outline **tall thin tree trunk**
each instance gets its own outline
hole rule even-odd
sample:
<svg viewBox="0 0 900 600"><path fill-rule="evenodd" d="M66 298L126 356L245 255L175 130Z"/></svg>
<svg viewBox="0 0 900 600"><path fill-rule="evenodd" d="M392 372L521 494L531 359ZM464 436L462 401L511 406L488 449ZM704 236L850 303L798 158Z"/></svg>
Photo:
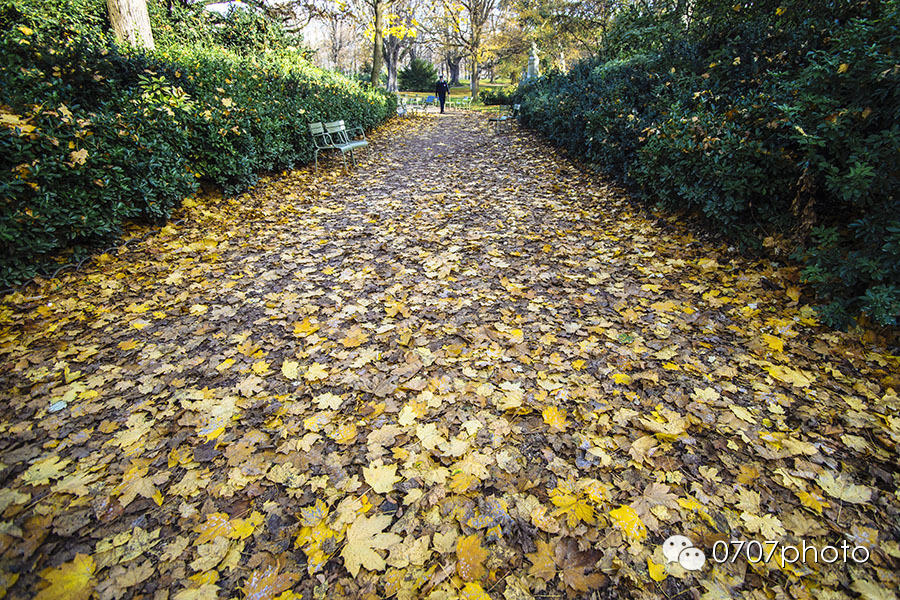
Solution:
<svg viewBox="0 0 900 600"><path fill-rule="evenodd" d="M474 57L472 57L471 62L471 66L470 70L471 76L470 84L471 96L474 101L478 96L478 83L479 65L477 59Z"/></svg>
<svg viewBox="0 0 900 600"><path fill-rule="evenodd" d="M400 49L399 44L395 43L395 38L389 37L390 44L385 44L384 56L387 73L387 91L394 92L398 91L397 78Z"/></svg>
<svg viewBox="0 0 900 600"><path fill-rule="evenodd" d="M370 81L373 86L377 86L378 84L383 62L383 28L385 0L374 0L373 8L375 13L373 61Z"/></svg>
<svg viewBox="0 0 900 600"><path fill-rule="evenodd" d="M106 0L110 19L116 39L121 43L127 43L131 45L151 49L155 47L152 34L146 0Z"/></svg>
<svg viewBox="0 0 900 600"><path fill-rule="evenodd" d="M460 73L460 64L462 60L462 57L448 55L445 60L449 73L449 80L448 85L452 87L460 85L459 77Z"/></svg>

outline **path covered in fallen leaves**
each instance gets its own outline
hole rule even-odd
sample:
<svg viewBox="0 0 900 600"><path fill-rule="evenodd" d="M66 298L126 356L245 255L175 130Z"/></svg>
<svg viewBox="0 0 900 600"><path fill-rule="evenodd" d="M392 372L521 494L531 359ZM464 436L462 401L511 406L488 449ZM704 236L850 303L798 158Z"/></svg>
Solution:
<svg viewBox="0 0 900 600"><path fill-rule="evenodd" d="M373 155L347 176L332 159L317 176L308 169L268 179L238 199L207 196L186 203L183 219L74 273L6 297L0 309L0 477L0 587L11 598L119 599L468 598L896 598L900 560L897 449L900 433L898 357L818 326L793 269L742 259L725 247L698 240L671 219L650 215L522 130L495 135L482 115L454 113L391 123L373 136ZM666 560L662 542L683 533L708 559L698 572ZM783 546L835 546L841 557L807 555L782 562Z"/></svg>

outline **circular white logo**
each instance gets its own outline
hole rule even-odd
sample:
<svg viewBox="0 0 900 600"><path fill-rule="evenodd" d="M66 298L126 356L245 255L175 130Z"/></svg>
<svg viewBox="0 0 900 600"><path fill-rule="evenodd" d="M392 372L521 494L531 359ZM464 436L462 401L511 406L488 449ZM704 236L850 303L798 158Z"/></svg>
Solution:
<svg viewBox="0 0 900 600"><path fill-rule="evenodd" d="M704 552L698 548L694 547L693 543L688 537L681 535L673 535L666 539L663 545L663 554L668 563L676 562L680 564L684 569L692 571L700 570L706 562L706 558Z"/></svg>
<svg viewBox="0 0 900 600"><path fill-rule="evenodd" d="M691 540L685 536L681 535L673 535L663 542L663 554L668 563L679 562L679 555L684 548L693 547Z"/></svg>
<svg viewBox="0 0 900 600"><path fill-rule="evenodd" d="M700 570L706 562L705 554L699 549L695 547L690 547L682 550L679 555L678 561L681 566L687 570L692 571Z"/></svg>

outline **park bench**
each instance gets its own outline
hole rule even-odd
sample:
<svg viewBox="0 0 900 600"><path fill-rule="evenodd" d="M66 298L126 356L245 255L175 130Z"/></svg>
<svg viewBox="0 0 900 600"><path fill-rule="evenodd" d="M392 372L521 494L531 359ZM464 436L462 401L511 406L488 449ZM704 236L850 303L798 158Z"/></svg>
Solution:
<svg viewBox="0 0 900 600"><path fill-rule="evenodd" d="M464 108L471 108L471 97L463 97L461 98L453 99L449 99L451 107Z"/></svg>
<svg viewBox="0 0 900 600"><path fill-rule="evenodd" d="M412 97L403 97L406 102L406 110L408 116L412 116L413 113L424 110L423 99L419 97L416 96Z"/></svg>
<svg viewBox="0 0 900 600"><path fill-rule="evenodd" d="M318 153L327 150L339 150L346 170L347 166L345 154L349 152L354 165L356 161L353 150L360 148L368 148L368 142L365 137L362 127L347 128L343 120L325 123L319 122L310 123L309 128L314 141L314 156L316 172L318 168ZM356 134L351 139L350 132L357 132L362 139L356 139Z"/></svg>
<svg viewBox="0 0 900 600"><path fill-rule="evenodd" d="M512 122L518 118L520 109L520 104L515 104L513 105L502 105L498 106L498 111L496 115L488 118L489 122L494 124L496 131L499 131L503 126Z"/></svg>
<svg viewBox="0 0 900 600"><path fill-rule="evenodd" d="M407 118L411 116L412 107L407 101L405 97L399 97L398 100L397 111L397 115L402 118Z"/></svg>

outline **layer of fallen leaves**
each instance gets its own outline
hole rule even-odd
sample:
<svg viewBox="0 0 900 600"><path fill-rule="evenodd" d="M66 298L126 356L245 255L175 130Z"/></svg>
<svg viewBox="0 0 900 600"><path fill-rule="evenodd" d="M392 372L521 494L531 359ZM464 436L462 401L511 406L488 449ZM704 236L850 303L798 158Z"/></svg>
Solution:
<svg viewBox="0 0 900 600"><path fill-rule="evenodd" d="M504 598L595 597L896 598L900 560L897 449L900 437L899 360L876 346L819 327L791 268L740 259L726 248L700 241L672 222L645 214L523 132L493 135L481 117L454 115L390 124L374 138L374 158L346 176L332 163L318 177L305 170L270 180L232 201L213 196L186 202L185 220L117 254L101 256L92 268L5 298L0 310L1 387L0 596L79 599L344 598ZM665 561L660 543L672 534L687 534L708 556L715 541L732 539L865 545L872 557L861 565L737 561L691 573Z"/></svg>

